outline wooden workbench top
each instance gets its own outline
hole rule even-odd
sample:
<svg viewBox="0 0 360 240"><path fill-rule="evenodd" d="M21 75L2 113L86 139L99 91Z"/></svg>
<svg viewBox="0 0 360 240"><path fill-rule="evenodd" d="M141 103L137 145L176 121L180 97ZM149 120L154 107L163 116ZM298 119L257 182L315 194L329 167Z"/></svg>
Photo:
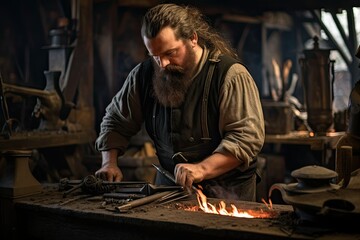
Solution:
<svg viewBox="0 0 360 240"><path fill-rule="evenodd" d="M104 206L102 196L83 198L83 196L70 196L64 199L55 186L46 186L41 194L36 195L16 200L15 206L19 223L18 229L24 238L29 236L41 239L68 239L76 237L77 240L86 239L140 239L205 239L284 239L289 238L302 239L325 238L330 235L339 239L358 239L360 234L340 233L329 229L305 227L296 225L298 221L292 210L292 206L284 205L275 205L273 209L279 213L278 217L270 219L251 219L217 215L198 211L192 212L177 208L179 202L166 205L158 205L152 203L134 208L125 213L115 212L113 204ZM252 209L257 209L266 207L263 203L255 203L238 201L234 203L237 208ZM188 201L196 203L194 198L180 203L185 205ZM75 201L68 201L71 199L78 199Z"/></svg>

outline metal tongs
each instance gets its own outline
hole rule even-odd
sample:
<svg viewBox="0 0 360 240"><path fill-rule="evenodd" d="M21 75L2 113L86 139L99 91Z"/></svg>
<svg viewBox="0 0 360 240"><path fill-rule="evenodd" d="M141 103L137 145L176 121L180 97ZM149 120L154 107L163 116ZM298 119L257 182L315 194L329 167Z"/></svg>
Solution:
<svg viewBox="0 0 360 240"><path fill-rule="evenodd" d="M170 173L166 170L160 166L158 166L154 164L151 165L154 166L158 172L162 174L165 177L173 183L176 184L175 178L173 174ZM196 193L198 189L198 188L193 184L191 187Z"/></svg>
<svg viewBox="0 0 360 240"><path fill-rule="evenodd" d="M192 195L192 192L188 192L183 189L181 192L173 193L163 197L157 201L160 204L165 204L182 199ZM161 174L173 183L176 184L175 178L174 175L169 172L160 166L158 166L154 164L152 164L160 174ZM193 189L196 193L198 189L195 185L194 185L192 185L192 191Z"/></svg>

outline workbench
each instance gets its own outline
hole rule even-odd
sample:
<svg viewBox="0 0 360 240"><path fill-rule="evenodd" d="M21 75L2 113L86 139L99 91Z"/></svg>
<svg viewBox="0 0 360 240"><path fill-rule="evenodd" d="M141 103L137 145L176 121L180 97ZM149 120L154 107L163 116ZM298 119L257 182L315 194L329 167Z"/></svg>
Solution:
<svg viewBox="0 0 360 240"><path fill-rule="evenodd" d="M104 205L101 196L84 197L74 196L74 201L68 201L72 197L64 198L55 185L46 185L40 194L22 198L15 200L16 223L14 236L18 239L75 239L79 240L118 239L183 239L266 239L327 239L330 235L332 239L360 239L360 232L354 233L337 232L333 229L320 228L313 226L300 226L291 206L287 205L274 205L274 210L280 214L277 218L257 219L240 218L213 214L200 211L190 212L175 207L179 202L162 205L151 203L131 209L125 213L120 213L112 210L114 206ZM239 208L250 209L264 207L263 203L237 201L233 203ZM197 199L190 199L182 201L192 201Z"/></svg>
<svg viewBox="0 0 360 240"><path fill-rule="evenodd" d="M72 170L74 169L73 175L77 174L76 169L81 167L75 156L75 151L81 151L77 149L65 151L64 148L72 145L89 144L95 139L95 133L81 130L69 132L61 130L57 131L31 131L17 132L7 137L0 136L0 161L3 156L5 161L5 169L0 172L0 198L5 195L6 196L16 197L38 191L40 184L33 176L29 166L29 161L32 156L34 149L42 150L48 148L55 152L51 154L57 156L48 160L61 159L61 155L67 162Z"/></svg>
<svg viewBox="0 0 360 240"><path fill-rule="evenodd" d="M80 130L72 132L62 131L38 131L32 131L17 133L12 134L9 138L0 137L0 151L16 150L23 149L34 149L54 147L58 147L77 144L88 144L92 142L95 138L95 132L88 132Z"/></svg>
<svg viewBox="0 0 360 240"><path fill-rule="evenodd" d="M309 145L311 150L323 150L327 148L334 149L338 141L341 137L345 135L345 132L330 132L325 135L312 135L307 131L293 131L287 134L266 134L265 139L265 143L273 143L288 144L305 145Z"/></svg>
<svg viewBox="0 0 360 240"><path fill-rule="evenodd" d="M270 144L280 144L301 145L305 145L309 146L310 150L315 151L321 151L321 164L324 166L328 165L328 151L334 151L340 138L344 136L346 132L330 132L325 135L313 135L307 131L293 131L287 134L266 134L265 139L265 143Z"/></svg>

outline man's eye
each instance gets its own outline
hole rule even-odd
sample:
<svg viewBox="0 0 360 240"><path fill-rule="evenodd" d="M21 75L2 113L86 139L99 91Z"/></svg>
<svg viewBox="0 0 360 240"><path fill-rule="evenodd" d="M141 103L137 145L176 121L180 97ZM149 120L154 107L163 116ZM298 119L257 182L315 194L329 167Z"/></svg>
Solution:
<svg viewBox="0 0 360 240"><path fill-rule="evenodd" d="M176 55L176 51L174 50L175 51L168 52L167 55L171 57Z"/></svg>

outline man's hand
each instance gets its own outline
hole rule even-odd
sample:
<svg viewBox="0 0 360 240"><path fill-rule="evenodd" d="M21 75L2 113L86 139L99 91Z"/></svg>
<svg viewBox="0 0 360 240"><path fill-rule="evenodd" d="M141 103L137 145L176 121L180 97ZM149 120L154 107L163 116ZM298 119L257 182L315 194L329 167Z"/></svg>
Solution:
<svg viewBox="0 0 360 240"><path fill-rule="evenodd" d="M113 182L119 182L123 179L123 175L120 169L117 165L108 164L104 164L99 170L95 172L95 176L106 181Z"/></svg>
<svg viewBox="0 0 360 240"><path fill-rule="evenodd" d="M191 189L193 183L197 183L202 181L204 180L204 176L202 170L202 168L197 164L180 163L182 164L176 164L174 172L176 184L183 186L188 189Z"/></svg>
<svg viewBox="0 0 360 240"><path fill-rule="evenodd" d="M120 169L117 165L117 161L118 153L116 149L110 149L110 150L102 152L102 164L101 168L97 171L95 172L95 176L106 181L113 182L117 182L122 181L123 177L123 175Z"/></svg>

